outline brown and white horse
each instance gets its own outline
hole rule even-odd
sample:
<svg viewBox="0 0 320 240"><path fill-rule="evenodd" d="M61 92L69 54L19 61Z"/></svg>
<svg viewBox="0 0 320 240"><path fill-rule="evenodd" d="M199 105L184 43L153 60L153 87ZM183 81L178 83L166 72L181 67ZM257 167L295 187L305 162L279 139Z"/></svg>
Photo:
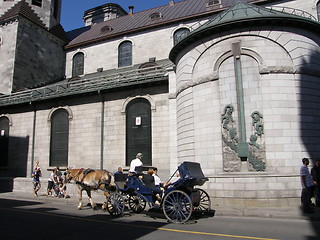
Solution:
<svg viewBox="0 0 320 240"><path fill-rule="evenodd" d="M67 168L65 175L66 183L75 182L78 188L78 195L79 201L78 210L82 209L83 205L82 200L82 191L86 191L88 197L91 205L93 209L97 209L96 205L93 201L91 195L91 191L99 189L104 190L103 192L106 197L110 196L109 195L109 191L105 191L110 189L112 185L113 179L111 175L108 171L102 170L83 169L83 168L79 169L75 169Z"/></svg>

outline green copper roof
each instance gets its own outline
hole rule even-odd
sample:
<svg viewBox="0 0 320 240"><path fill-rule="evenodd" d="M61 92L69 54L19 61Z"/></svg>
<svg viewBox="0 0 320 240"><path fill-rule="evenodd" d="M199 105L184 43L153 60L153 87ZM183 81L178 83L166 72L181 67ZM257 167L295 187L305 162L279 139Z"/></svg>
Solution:
<svg viewBox="0 0 320 240"><path fill-rule="evenodd" d="M237 4L213 18L200 27L193 32L195 32L208 27L235 21L240 20L251 20L259 18L259 19L264 18L289 18L296 17L306 19L306 16L300 16L294 13L294 9L292 9L291 13L284 11L278 11L271 8L266 8L240 2L237 3ZM310 20L313 17L310 15Z"/></svg>
<svg viewBox="0 0 320 240"><path fill-rule="evenodd" d="M235 29L241 27L261 25L265 26L278 24L281 25L289 25L297 27L301 27L304 29L312 29L312 31L320 33L320 24L312 15L302 11L290 8L278 7L276 11L274 8L266 8L250 4L246 4L241 2L238 2L227 10L215 16L199 27L194 30L188 35L174 46L170 53L170 59L174 62L178 53L187 46L196 41L213 33L222 32L226 30Z"/></svg>

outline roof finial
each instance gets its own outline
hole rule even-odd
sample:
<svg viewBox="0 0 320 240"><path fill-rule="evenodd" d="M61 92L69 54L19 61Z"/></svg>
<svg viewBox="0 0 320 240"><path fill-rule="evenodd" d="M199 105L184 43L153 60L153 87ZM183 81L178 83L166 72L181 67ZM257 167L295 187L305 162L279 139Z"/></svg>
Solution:
<svg viewBox="0 0 320 240"><path fill-rule="evenodd" d="M174 0L170 0L169 5L172 6L176 3L175 2Z"/></svg>

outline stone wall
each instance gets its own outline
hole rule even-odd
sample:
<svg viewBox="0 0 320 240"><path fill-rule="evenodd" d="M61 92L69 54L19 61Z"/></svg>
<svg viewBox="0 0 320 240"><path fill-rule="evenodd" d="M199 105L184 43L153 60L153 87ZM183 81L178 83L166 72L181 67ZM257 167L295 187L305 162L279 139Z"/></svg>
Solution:
<svg viewBox="0 0 320 240"><path fill-rule="evenodd" d="M178 161L188 159L200 162L206 175L211 179L205 186L212 195L221 199L226 198L239 204L247 204L254 199L269 203L284 199L296 199L300 194L300 183L298 175L302 157L320 158L319 145L314 137L319 131L319 99L316 92L319 87L319 79L314 75L319 69L318 61L311 60L318 58L320 52L319 43L316 36L309 32L304 31L302 35L298 34L301 30L297 30L293 28L279 29L274 26L271 31L252 28L248 29L234 30L205 38L200 42L194 43L179 55L176 74L177 78ZM259 140L259 144L265 146L265 170L261 172L256 172L252 170L247 162L243 162L236 156L239 166L233 164L230 169L225 168L224 161L230 161L230 155L224 155L221 135L223 127L221 119L226 105L231 103L234 107L233 120L236 125L239 121L238 114L239 109L235 79L235 68L232 52L232 44L237 42L241 45L241 61L244 97L244 114L246 122L246 134L248 139L252 130L252 112L256 110L262 113L264 124L264 133ZM301 56L301 50L306 54Z"/></svg>
<svg viewBox="0 0 320 240"><path fill-rule="evenodd" d="M1 76L0 87L0 93L3 94L10 94L12 89L12 81L14 69L14 59L16 48L16 38L18 26L18 22L10 22L8 23L0 26L0 39L1 37L0 47L1 51L0 52L0 58L6 60L0 62L0 72Z"/></svg>
<svg viewBox="0 0 320 240"><path fill-rule="evenodd" d="M126 41L132 41L132 64L142 64L149 61L149 59L154 57L158 60L167 59L170 51L173 46L173 34L175 30L181 27L187 26L192 24L184 23L184 24L162 28L155 30L142 32L139 34L133 34L117 39L113 39L110 41L101 42L97 44L70 50L67 51L66 60L66 77L72 77L72 60L74 55L79 52L84 52L84 74L96 72L98 68L102 68L105 70L118 68L118 47L121 42Z"/></svg>
<svg viewBox="0 0 320 240"><path fill-rule="evenodd" d="M60 22L61 8L61 0L57 0L60 2L59 5L60 6L58 10L57 19L53 16L53 11L54 7L53 2L55 1L49 0L42 0L42 7L36 6L31 4L31 0L25 0L39 17L48 29L56 25ZM9 1L3 2L5 1L0 1L0 16L14 6L17 2L21 1L22 0L12 0L14 1Z"/></svg>
<svg viewBox="0 0 320 240"><path fill-rule="evenodd" d="M13 90L17 90L34 86L37 84L53 82L63 79L64 75L64 66L65 62L64 60L65 56L63 48L63 42L53 36L43 29L38 27L20 18L19 22L18 39L21 39L17 46L15 57L15 68L13 82ZM24 71L29 68L28 72Z"/></svg>
<svg viewBox="0 0 320 240"><path fill-rule="evenodd" d="M40 162L40 165L43 170L43 177L48 177L50 173L47 169L51 169L55 166L49 166L50 142L51 127L50 118L51 114L56 110L60 108L66 109L69 113L69 141L68 166L76 168L87 168L100 169L101 165L103 169L106 169L112 172L116 170L118 166L127 167L125 162L126 154L125 150L126 142L126 130L125 123L126 119L125 108L127 103L136 98L143 98L147 99L152 107L151 119L152 129L152 161L154 166L158 166L162 177L166 180L170 173L170 146L169 135L170 131L169 112L167 93L167 88L163 86L159 86L134 92L132 91L125 91L103 95L104 103L104 109L102 106L102 95L97 94L92 96L80 97L76 98L53 101L46 103L34 103L28 107L23 109L17 108L12 108L5 113L11 119L9 149L9 169L2 171L0 176L30 176L31 171L33 164L32 160ZM24 173L20 175L16 173L20 165L24 166ZM101 110L103 109L104 113L104 121L101 123L102 115ZM18 139L24 139L23 144L18 144ZM101 138L103 124L103 141ZM103 143L103 149L100 148Z"/></svg>

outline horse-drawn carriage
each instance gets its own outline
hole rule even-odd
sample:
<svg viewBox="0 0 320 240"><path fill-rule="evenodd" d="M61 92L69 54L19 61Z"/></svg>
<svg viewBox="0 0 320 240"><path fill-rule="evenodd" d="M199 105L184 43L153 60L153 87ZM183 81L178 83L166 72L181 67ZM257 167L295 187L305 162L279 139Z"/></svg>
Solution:
<svg viewBox="0 0 320 240"><path fill-rule="evenodd" d="M207 214L211 213L211 203L209 195L204 190L194 187L197 186L201 186L208 180L203 173L199 163L191 162L184 162L178 166L179 179L171 183L168 183L163 190L162 198L159 205L156 205L154 199L154 189L146 186L143 181L138 175L130 176L126 174L115 174L114 181L117 187L117 191L110 194L110 195L107 199L106 206L109 213L115 216L122 215L127 205L133 212L140 213L146 208L147 204L152 208L157 208L162 210L166 218L171 222L180 223L184 223L190 218L192 214ZM147 171L150 167L137 167L135 171L140 172Z"/></svg>

